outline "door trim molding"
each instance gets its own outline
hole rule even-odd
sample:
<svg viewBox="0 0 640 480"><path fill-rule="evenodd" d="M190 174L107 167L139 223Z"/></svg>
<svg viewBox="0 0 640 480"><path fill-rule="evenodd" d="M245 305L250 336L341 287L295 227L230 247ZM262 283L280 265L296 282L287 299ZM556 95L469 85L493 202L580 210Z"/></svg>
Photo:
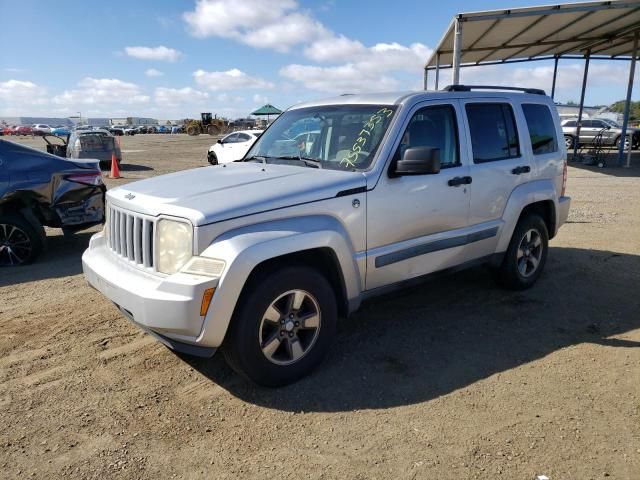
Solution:
<svg viewBox="0 0 640 480"><path fill-rule="evenodd" d="M375 258L375 267L379 268L418 256L438 251L461 246L496 236L499 226L489 228L470 233L439 240L432 241L416 245L389 253L381 255Z"/></svg>

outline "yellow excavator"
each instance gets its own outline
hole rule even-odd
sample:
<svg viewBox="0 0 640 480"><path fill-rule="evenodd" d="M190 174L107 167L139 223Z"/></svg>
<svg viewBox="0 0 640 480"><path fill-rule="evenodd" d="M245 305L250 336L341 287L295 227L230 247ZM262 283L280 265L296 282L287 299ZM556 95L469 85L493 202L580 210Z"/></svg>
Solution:
<svg viewBox="0 0 640 480"><path fill-rule="evenodd" d="M229 125L227 121L216 117L213 117L211 113L207 112L208 113L201 113L201 120L189 119L184 121L186 133L192 136L196 136L205 133L207 133L212 136L226 134Z"/></svg>

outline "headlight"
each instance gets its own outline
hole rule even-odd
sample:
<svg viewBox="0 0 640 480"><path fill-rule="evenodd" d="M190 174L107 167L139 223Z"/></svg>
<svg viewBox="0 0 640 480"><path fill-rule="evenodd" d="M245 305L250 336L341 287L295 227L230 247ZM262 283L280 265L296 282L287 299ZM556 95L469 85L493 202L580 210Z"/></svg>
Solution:
<svg viewBox="0 0 640 480"><path fill-rule="evenodd" d="M187 223L164 219L158 221L157 227L156 258L158 271L168 274L173 274L180 270L192 257L193 245L193 229L191 225Z"/></svg>

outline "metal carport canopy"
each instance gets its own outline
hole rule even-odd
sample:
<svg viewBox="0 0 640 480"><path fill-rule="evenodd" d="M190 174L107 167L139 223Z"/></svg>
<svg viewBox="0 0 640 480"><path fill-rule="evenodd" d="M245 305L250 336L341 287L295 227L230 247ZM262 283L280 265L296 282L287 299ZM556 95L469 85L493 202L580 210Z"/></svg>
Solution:
<svg viewBox="0 0 640 480"><path fill-rule="evenodd" d="M454 65L454 52L456 33L456 25L461 24L460 65L473 65L549 59L570 56L584 56L588 48L593 58L607 58L630 57L632 53L634 32L640 28L640 0L591 2L531 7L504 10L487 11L457 14L426 64L427 69L450 68Z"/></svg>
<svg viewBox="0 0 640 480"><path fill-rule="evenodd" d="M439 70L453 68L452 83L458 85L460 68L479 65L491 65L542 60L555 60L551 96L554 97L558 62L562 58L584 58L585 62L578 122L578 138L579 133L590 59L617 60L631 60L631 64L622 132L622 136L626 134L640 27L640 0L620 0L561 4L478 12L462 13L455 16L438 45L425 65L423 88L427 88L428 72L435 69L435 89L439 88ZM622 162L624 142L620 142L618 162ZM576 141L573 154L578 153Z"/></svg>

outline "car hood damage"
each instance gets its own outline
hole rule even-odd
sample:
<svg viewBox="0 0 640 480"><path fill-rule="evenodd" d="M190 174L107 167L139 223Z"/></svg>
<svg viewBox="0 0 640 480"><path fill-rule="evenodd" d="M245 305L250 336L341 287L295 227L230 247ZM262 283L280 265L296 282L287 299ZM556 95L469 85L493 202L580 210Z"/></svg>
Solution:
<svg viewBox="0 0 640 480"><path fill-rule="evenodd" d="M335 197L341 192L367 186L363 173L285 165L234 162L229 164L182 171L129 184L109 190L106 197L110 203L122 208L153 216L164 215L187 218L196 226Z"/></svg>

